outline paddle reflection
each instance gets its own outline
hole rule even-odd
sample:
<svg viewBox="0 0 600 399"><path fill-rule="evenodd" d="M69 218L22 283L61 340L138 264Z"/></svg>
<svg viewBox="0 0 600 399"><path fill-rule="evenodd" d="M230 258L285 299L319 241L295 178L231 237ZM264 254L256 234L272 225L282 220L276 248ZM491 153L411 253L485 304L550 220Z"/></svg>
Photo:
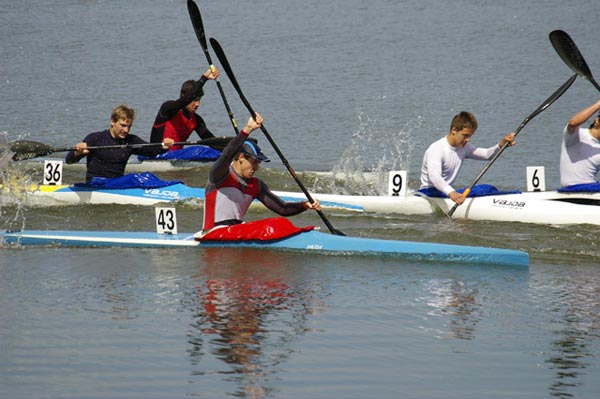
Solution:
<svg viewBox="0 0 600 399"><path fill-rule="evenodd" d="M431 308L430 315L442 315L449 316L449 330L453 338L469 340L474 338L475 329L481 318L481 304L476 301L478 293L477 288L470 287L466 286L464 282L455 280L432 280L428 282L427 292L429 295L427 299L427 303Z"/></svg>
<svg viewBox="0 0 600 399"><path fill-rule="evenodd" d="M202 260L205 264L204 273L197 276L197 291L202 303L190 341L192 347L190 354L195 365L202 366L199 359L204 352L203 343L207 341L209 352L229 366L228 370L217 373L231 375L227 380L234 381L239 388L232 396L263 398L271 389L268 385L269 377L278 372L278 365L288 359L289 354L293 352L293 342L305 333L307 317L322 306L310 287L306 287L293 264L297 256L283 253L246 249L239 250L208 248L203 251ZM215 371L198 370L193 373L199 376Z"/></svg>
<svg viewBox="0 0 600 399"><path fill-rule="evenodd" d="M561 292L562 303L553 304L553 312L560 313L561 320L557 321L564 327L557 331L558 338L552 342L552 352L550 358L546 361L555 372L554 380L549 388L550 394L556 397L575 397L576 388L584 384L584 377L588 374L586 370L591 363L587 360L594 357L593 341L600 339L600 286L597 281L589 281L583 275L579 276L575 270L570 279L562 280L558 286L562 285Z"/></svg>

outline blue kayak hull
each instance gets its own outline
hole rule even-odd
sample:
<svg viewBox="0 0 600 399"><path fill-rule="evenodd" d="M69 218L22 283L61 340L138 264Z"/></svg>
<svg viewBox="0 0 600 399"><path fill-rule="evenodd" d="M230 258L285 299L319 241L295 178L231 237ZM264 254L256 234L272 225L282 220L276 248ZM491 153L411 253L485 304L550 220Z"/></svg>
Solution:
<svg viewBox="0 0 600 399"><path fill-rule="evenodd" d="M193 234L185 233L170 235L163 235L151 232L70 231L32 231L4 232L0 233L0 238L5 245L54 245L88 247L151 247L166 248L189 247L234 247L300 251L308 253L325 253L343 255L382 256L394 256L405 259L462 263L529 266L529 257L526 252L506 249L471 246L352 237L333 235L313 230L275 241L194 241Z"/></svg>
<svg viewBox="0 0 600 399"><path fill-rule="evenodd" d="M110 189L93 187L82 185L66 185L60 186L42 185L34 192L35 196L51 198L63 203L84 204L107 204L111 203L145 205L155 205L161 203L167 203L179 201L205 201L205 189L187 186L181 182L173 185L155 188L132 188ZM320 202L323 207L340 209L360 212L364 211L363 206L339 201L325 199ZM276 191L277 195L284 201L296 202L305 198L303 193L282 192Z"/></svg>

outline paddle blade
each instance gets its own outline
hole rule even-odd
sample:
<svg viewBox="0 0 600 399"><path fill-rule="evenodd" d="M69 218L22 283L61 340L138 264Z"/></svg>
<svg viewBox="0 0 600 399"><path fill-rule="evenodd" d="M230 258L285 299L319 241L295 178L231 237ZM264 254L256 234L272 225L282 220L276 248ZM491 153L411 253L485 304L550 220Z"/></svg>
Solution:
<svg viewBox="0 0 600 399"><path fill-rule="evenodd" d="M333 227L331 231L332 233L332 234L340 236L347 236L346 234L339 230L334 228Z"/></svg>
<svg viewBox="0 0 600 399"><path fill-rule="evenodd" d="M192 23L196 36L202 47L205 52L207 52L208 48L205 33L201 16L199 9L195 2L192 0L188 0L187 3L188 10Z"/></svg>
<svg viewBox="0 0 600 399"><path fill-rule="evenodd" d="M584 58L574 42L568 34L561 30L555 30L550 33L549 36L551 43L558 54L568 67L573 71L585 79L588 80L600 91L600 85L595 81L589 68Z"/></svg>
<svg viewBox="0 0 600 399"><path fill-rule="evenodd" d="M10 143L10 149L14 154L12 158L14 162L15 161L30 159L51 154L51 153L55 152L55 149L42 143L37 142L33 141L28 141L24 140L22 141L16 141Z"/></svg>

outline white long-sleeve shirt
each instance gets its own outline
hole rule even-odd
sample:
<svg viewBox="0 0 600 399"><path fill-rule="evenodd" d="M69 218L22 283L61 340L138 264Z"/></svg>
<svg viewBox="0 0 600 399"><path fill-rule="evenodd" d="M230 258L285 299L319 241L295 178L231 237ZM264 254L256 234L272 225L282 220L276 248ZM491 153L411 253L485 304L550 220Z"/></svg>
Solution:
<svg viewBox="0 0 600 399"><path fill-rule="evenodd" d="M561 145L560 166L560 179L562 187L576 184L595 183L600 169L600 141L594 138L590 133L588 128L578 128L572 133L568 133L567 127L565 127L563 140Z"/></svg>
<svg viewBox="0 0 600 399"><path fill-rule="evenodd" d="M476 147L469 142L463 147L453 147L448 143L446 135L437 141L431 144L424 154L421 172L421 188L435 187L437 189L447 195L455 190L452 186L457 176L465 158L469 158L479 160L489 160L501 148L497 145L486 149Z"/></svg>

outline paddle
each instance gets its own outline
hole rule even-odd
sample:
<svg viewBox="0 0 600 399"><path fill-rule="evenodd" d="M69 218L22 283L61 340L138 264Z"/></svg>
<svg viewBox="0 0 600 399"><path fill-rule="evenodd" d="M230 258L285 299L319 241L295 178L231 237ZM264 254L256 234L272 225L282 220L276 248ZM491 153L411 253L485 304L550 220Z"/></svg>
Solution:
<svg viewBox="0 0 600 399"><path fill-rule="evenodd" d="M532 113L524 119L515 131L515 137L519 134L523 127L532 119L547 108L553 103L572 85L578 74L574 74L542 104ZM487 164L474 180L465 190L462 195L465 199L473 187L481 178L485 173L508 146L509 144L507 141ZM455 204L448 213L449 216L452 216L459 204Z"/></svg>
<svg viewBox="0 0 600 399"><path fill-rule="evenodd" d="M215 38L210 38L210 42L213 49L240 98L254 119L257 115L244 95L240 87L221 46ZM261 125L261 129L263 133L272 146L287 169L307 198L309 202L313 203L314 201L309 192L297 176L295 172L268 132L264 125ZM319 209L318 213L321 218L332 234L345 236L344 233L334 228L325 216Z"/></svg>
<svg viewBox="0 0 600 399"><path fill-rule="evenodd" d="M600 91L600 85L595 80L585 60L574 42L568 34L561 30L555 30L550 33L549 36L551 42L554 48L564 62L574 72L583 78L589 81Z"/></svg>
<svg viewBox="0 0 600 399"><path fill-rule="evenodd" d="M200 12L196 4L193 0L188 0L187 4L189 13L196 36L203 50L211 70L215 70L208 48L206 40L206 37ZM216 83L226 109L236 135L239 134L236 121L228 103L222 87L217 77Z"/></svg>
<svg viewBox="0 0 600 399"><path fill-rule="evenodd" d="M52 147L45 144L33 141L23 141L10 142L10 148L13 153L12 161L19 161L48 155L57 152L64 152L77 149L73 147L58 148ZM217 149L223 149L226 144L233 138L231 137L214 137L196 141L180 142L173 143L181 146L190 145L203 145L213 147ZM90 146L87 150L106 149L139 148L151 146L161 146L163 143L143 143L139 144L128 144L104 146Z"/></svg>

